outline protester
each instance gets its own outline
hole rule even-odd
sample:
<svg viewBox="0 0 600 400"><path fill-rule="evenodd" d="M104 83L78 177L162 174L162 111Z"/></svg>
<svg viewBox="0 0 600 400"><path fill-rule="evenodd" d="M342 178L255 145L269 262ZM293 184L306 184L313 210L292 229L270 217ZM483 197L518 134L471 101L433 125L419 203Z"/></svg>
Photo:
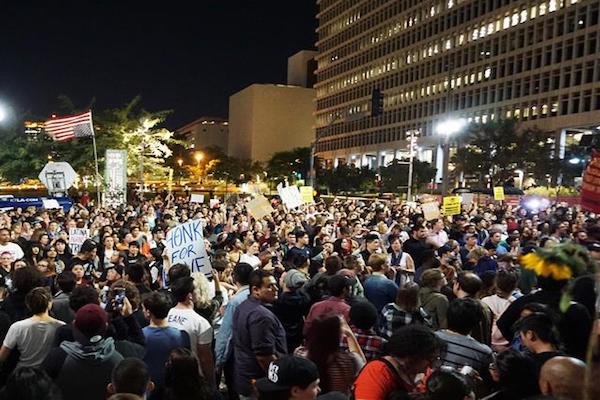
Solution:
<svg viewBox="0 0 600 400"><path fill-rule="evenodd" d="M139 359L133 358L127 358L122 360L119 364L115 366L111 374L111 381L107 387L108 394L123 393L138 395L141 399L145 399L154 389L154 384L145 363Z"/></svg>
<svg viewBox="0 0 600 400"><path fill-rule="evenodd" d="M314 400L321 391L320 387L319 372L317 366L311 361L304 358L293 356L285 356L270 363L266 377L257 380L256 385L259 400Z"/></svg>

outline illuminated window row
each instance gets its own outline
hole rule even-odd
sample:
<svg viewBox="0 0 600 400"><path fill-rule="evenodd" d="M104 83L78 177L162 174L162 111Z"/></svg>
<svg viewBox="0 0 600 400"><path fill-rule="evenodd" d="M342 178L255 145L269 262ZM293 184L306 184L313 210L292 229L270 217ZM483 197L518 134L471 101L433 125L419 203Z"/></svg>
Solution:
<svg viewBox="0 0 600 400"><path fill-rule="evenodd" d="M453 36L423 45L418 49L402 53L397 57L381 61L377 64L366 68L361 72L337 79L326 86L322 86L317 89L317 97L323 97L344 89L349 86L358 84L365 80L369 80L406 65L419 62L433 56L437 55L441 52L450 50L454 47L459 47L526 22L537 17L557 10L557 3L566 0L547 0L530 9L516 10L510 15L503 17L499 16L493 21L475 26L454 34ZM567 0L573 4L574 0Z"/></svg>

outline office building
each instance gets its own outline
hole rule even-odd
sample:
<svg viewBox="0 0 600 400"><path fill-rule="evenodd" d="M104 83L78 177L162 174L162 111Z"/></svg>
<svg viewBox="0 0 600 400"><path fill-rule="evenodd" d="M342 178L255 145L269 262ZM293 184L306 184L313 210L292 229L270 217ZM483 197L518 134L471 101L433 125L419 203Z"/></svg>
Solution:
<svg viewBox="0 0 600 400"><path fill-rule="evenodd" d="M330 167L345 162L376 167L407 154L407 137L410 132L419 132L420 160L433 162L441 170L440 138L434 130L440 122L448 118L464 118L471 122L484 122L501 118L517 118L522 128L535 126L558 137L567 130L583 131L600 124L600 60L598 56L600 37L600 0L432 0L320 0L318 18L316 109L317 153ZM383 110L380 116L371 116L371 95L376 88L383 93Z"/></svg>
<svg viewBox="0 0 600 400"><path fill-rule="evenodd" d="M202 117L176 130L176 136L181 140L185 141L191 149L200 150L210 147L217 147L227 154L228 146L228 142L229 130L228 121L224 119L216 117Z"/></svg>
<svg viewBox="0 0 600 400"><path fill-rule="evenodd" d="M307 88L313 88L316 82L316 75L315 73L317 64L315 57L319 54L315 51L303 50L288 58L287 84L293 86L299 86Z"/></svg>
<svg viewBox="0 0 600 400"><path fill-rule="evenodd" d="M315 90L303 87L271 84L252 84L239 92L232 95L229 100L229 118L230 124L228 152L230 156L257 161L268 161L274 153L291 150L297 147L306 147L310 145L314 137L314 108Z"/></svg>

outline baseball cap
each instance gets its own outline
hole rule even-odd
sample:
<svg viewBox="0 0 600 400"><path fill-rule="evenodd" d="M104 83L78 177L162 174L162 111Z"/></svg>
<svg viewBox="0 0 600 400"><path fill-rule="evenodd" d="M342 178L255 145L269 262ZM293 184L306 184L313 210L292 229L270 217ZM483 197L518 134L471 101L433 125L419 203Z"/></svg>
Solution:
<svg viewBox="0 0 600 400"><path fill-rule="evenodd" d="M319 378L318 368L313 362L307 359L295 356L285 356L270 363L266 377L256 380L256 386L260 392L274 392L289 389L295 386L305 387Z"/></svg>
<svg viewBox="0 0 600 400"><path fill-rule="evenodd" d="M290 269L286 274L284 278L284 282L287 287L291 289L295 289L301 287L307 280L306 276L299 271L295 269Z"/></svg>
<svg viewBox="0 0 600 400"><path fill-rule="evenodd" d="M592 242L587 245L587 247L589 251L600 251L600 243L596 242Z"/></svg>
<svg viewBox="0 0 600 400"><path fill-rule="evenodd" d="M116 265L112 263L109 263L107 267L104 269L107 271L110 269L115 269L118 274L122 276L123 274L123 267L120 265Z"/></svg>
<svg viewBox="0 0 600 400"><path fill-rule="evenodd" d="M107 314L98 304L86 304L77 311L73 325L74 329L73 330L74 336L77 341L85 345L94 345L101 341L107 329L108 318Z"/></svg>

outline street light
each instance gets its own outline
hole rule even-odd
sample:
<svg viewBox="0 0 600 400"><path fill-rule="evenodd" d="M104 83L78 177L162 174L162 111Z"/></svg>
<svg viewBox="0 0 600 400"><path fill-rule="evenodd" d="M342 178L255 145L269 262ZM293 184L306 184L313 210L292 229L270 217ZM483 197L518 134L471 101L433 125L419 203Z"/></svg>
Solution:
<svg viewBox="0 0 600 400"><path fill-rule="evenodd" d="M4 121L7 117L7 112L4 106L0 104L0 122Z"/></svg>
<svg viewBox="0 0 600 400"><path fill-rule="evenodd" d="M436 133L444 136L443 151L442 187L442 195L446 194L448 190L448 177L449 173L448 169L449 159L449 139L451 135L454 135L463 130L467 123L465 119L461 118L459 119L447 119L439 123L435 128Z"/></svg>
<svg viewBox="0 0 600 400"><path fill-rule="evenodd" d="M203 183L201 181L201 174L200 167L200 163L203 158L203 153L201 152L196 152L194 156L194 157L197 162L198 174L198 179L199 183Z"/></svg>
<svg viewBox="0 0 600 400"><path fill-rule="evenodd" d="M409 165L408 180L407 197L407 201L412 201L412 191L413 171L414 155L416 140L419 134L419 130L411 130L408 132L410 136L409 139Z"/></svg>
<svg viewBox="0 0 600 400"><path fill-rule="evenodd" d="M179 158L178 160L177 158L177 163L179 167L179 173L178 182L178 186L181 186L181 179L183 174L182 167L183 163L183 159Z"/></svg>

